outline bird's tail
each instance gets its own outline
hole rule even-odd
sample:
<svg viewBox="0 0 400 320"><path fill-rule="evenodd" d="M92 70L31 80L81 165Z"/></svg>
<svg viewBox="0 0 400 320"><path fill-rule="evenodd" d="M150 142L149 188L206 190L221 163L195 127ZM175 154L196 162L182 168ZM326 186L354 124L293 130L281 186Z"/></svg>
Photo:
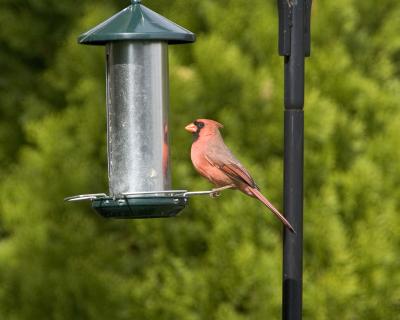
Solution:
<svg viewBox="0 0 400 320"><path fill-rule="evenodd" d="M295 231L293 227L291 225L281 213L264 197L260 191L254 188L252 188L250 189L254 196L259 200L272 211L273 214L290 230L294 233L295 233Z"/></svg>

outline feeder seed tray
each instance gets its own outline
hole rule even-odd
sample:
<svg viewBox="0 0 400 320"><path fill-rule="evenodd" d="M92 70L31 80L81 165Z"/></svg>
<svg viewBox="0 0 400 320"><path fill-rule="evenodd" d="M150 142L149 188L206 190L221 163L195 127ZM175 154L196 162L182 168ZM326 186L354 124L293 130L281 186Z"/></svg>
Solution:
<svg viewBox="0 0 400 320"><path fill-rule="evenodd" d="M65 198L64 200L70 202L90 200L92 204L92 208L96 210L100 215L106 218L129 219L157 218L174 217L184 209L188 203L189 197L197 195L209 195L215 197L214 191L205 191L189 192L186 190L169 190L165 191L157 191L147 192L129 193L116 197L109 196L104 193L79 195Z"/></svg>

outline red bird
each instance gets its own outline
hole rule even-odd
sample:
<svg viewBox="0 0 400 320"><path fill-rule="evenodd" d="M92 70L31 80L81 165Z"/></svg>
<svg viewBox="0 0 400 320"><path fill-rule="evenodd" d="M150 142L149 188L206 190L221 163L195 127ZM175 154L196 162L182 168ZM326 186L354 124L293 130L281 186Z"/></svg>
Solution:
<svg viewBox="0 0 400 320"><path fill-rule="evenodd" d="M293 232L295 230L280 212L262 195L253 179L244 167L234 156L225 144L219 130L224 126L214 120L204 119L198 119L185 127L185 129L193 134L194 140L191 149L191 159L196 170L211 182L218 187L212 191L216 192L229 188L238 189L244 193L259 200L272 211L283 224Z"/></svg>

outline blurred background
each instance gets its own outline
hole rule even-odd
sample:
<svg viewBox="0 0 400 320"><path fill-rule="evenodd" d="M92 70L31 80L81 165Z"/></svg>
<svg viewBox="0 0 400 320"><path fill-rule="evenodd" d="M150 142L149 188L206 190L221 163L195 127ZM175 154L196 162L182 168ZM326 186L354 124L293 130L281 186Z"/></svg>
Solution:
<svg viewBox="0 0 400 320"><path fill-rule="evenodd" d="M282 249L281 226L260 203L237 192L226 190L219 199L197 198L178 218L128 221L105 220L92 211L88 203L63 203L63 197L82 193L107 192L104 48L78 45L77 36L131 3L119 0L0 0L0 319L233 319L279 319L281 310L281 273ZM365 1L341 0L314 0L312 16L312 56L307 61L305 117L305 196L304 319L400 319L400 214L400 150L399 146L400 122L400 4L397 0ZM253 175L263 191L278 208L282 208L283 152L283 60L277 53L277 1L257 0L145 0L143 4L196 33L196 44L170 47L170 69L171 101L170 124L174 189L203 190L211 186L193 170L189 157L192 138L182 127L198 117L215 119L226 125L223 134L227 143Z"/></svg>

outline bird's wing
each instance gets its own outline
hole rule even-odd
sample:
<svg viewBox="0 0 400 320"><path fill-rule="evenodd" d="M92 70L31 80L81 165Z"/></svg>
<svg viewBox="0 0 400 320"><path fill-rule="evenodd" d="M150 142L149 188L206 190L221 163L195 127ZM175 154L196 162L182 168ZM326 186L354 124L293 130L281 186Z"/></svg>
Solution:
<svg viewBox="0 0 400 320"><path fill-rule="evenodd" d="M223 146L218 146L218 149L213 148L209 148L207 153L205 156L206 160L212 165L218 168L222 171L228 176L235 181L244 183L254 188L259 189L254 180L249 173L240 162L236 159L228 148L223 143Z"/></svg>
<svg viewBox="0 0 400 320"><path fill-rule="evenodd" d="M238 180L254 188L259 188L256 184L253 179L247 171L247 170L242 167L240 167L235 164L231 163L229 164L225 164L220 167L220 168L224 173L230 177L235 180Z"/></svg>

